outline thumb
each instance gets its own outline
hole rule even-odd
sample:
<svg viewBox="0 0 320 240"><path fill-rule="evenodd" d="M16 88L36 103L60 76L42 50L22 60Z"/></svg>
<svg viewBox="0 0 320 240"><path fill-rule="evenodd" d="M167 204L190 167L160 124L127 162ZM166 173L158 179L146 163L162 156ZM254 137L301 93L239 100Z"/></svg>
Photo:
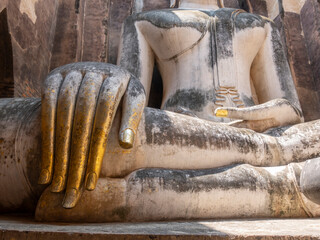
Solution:
<svg viewBox="0 0 320 240"><path fill-rule="evenodd" d="M144 109L146 100L145 93L144 89L141 83L135 78L131 77L127 90L124 95L123 101L122 116L121 125L119 135L119 143L121 147L127 149L132 148L137 131Z"/></svg>

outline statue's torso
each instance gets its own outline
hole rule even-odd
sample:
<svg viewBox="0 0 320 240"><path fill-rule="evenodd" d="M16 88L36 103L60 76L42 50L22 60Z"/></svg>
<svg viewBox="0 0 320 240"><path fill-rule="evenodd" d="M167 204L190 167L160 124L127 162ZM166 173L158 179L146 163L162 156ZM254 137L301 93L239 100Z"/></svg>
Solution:
<svg viewBox="0 0 320 240"><path fill-rule="evenodd" d="M141 32L141 36L145 38L155 54L157 64L163 79L164 89L162 108L175 111L179 108L195 113L198 117L211 120L220 121L213 116L213 110L218 107L225 106L243 107L258 104L250 78L250 68L254 59L265 40L266 34L264 27L266 20L258 16L234 9L221 9L214 11L186 10L177 10L161 10L142 13L137 15L136 25Z"/></svg>

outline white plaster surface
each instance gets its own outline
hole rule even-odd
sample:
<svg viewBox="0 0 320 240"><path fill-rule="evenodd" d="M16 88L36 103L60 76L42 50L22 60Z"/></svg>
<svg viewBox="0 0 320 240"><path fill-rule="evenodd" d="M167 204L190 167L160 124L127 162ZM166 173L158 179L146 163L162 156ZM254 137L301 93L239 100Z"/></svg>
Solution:
<svg viewBox="0 0 320 240"><path fill-rule="evenodd" d="M268 17L273 20L278 16L280 12L279 11L279 4L278 0L270 0L266 1L268 13Z"/></svg>
<svg viewBox="0 0 320 240"><path fill-rule="evenodd" d="M291 12L295 13L300 14L300 12L305 3L305 0L283 0L283 7L286 12Z"/></svg>
<svg viewBox="0 0 320 240"><path fill-rule="evenodd" d="M34 24L35 24L36 20L37 20L37 16L35 11L35 7L36 3L40 0L21 0L19 9L21 13L23 13L27 14L27 15Z"/></svg>

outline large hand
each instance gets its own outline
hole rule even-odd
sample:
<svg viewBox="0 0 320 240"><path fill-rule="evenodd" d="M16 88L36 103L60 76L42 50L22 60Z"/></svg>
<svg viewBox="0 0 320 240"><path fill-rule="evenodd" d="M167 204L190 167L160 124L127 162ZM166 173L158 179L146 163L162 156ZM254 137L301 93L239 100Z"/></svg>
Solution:
<svg viewBox="0 0 320 240"><path fill-rule="evenodd" d="M239 108L230 107L218 108L215 111L215 115L218 117L229 117L227 118L242 120L230 123L229 125L242 128L248 128L254 130L258 132L262 132L270 128L282 126L290 125L303 122L302 112L285 99L275 99L265 103L253 107Z"/></svg>
<svg viewBox="0 0 320 240"><path fill-rule="evenodd" d="M52 181L51 192L60 192L66 189L63 205L66 209L74 207L80 196L84 183L87 190L93 190L97 184L106 147L108 135L118 106L123 95L123 106L121 125L119 135L119 144L124 148L132 148L135 136L145 104L145 95L143 87L140 82L133 77L127 71L109 64L88 62L71 64L61 67L51 72L45 81L42 96L41 128L42 132L42 168L39 180L39 184L48 184Z"/></svg>

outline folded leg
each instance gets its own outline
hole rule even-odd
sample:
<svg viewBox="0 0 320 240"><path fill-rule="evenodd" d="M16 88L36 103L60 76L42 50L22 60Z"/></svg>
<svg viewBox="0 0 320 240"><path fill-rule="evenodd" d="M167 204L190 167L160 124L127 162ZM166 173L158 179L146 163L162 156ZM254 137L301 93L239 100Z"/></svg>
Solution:
<svg viewBox="0 0 320 240"><path fill-rule="evenodd" d="M77 206L73 209L66 210L59 204L64 194L53 194L48 190L44 192L38 204L36 218L43 221L76 221L103 222L126 221L152 221L186 219L196 219L266 217L307 217L320 216L319 205L306 204L305 197L300 193L297 180L300 174L303 163L279 167L254 167L246 164L206 170L176 170L154 169L144 169L133 172L124 179L115 179L105 178L100 180L95 191L85 193Z"/></svg>
<svg viewBox="0 0 320 240"><path fill-rule="evenodd" d="M120 123L120 115L116 116L115 122L110 132L108 146L103 163L101 177L123 177L140 168L202 169L224 166L236 163L247 163L258 166L265 166L284 165L294 161L301 161L319 156L320 143L319 139L320 121L317 121L296 125L284 131L279 138L257 133L251 130L240 129L170 112L146 108L139 126L133 149L125 150L120 147L118 141L118 131ZM0 197L0 209L16 209L26 202L35 202L42 190L35 180L39 177L40 149L40 131L39 127L40 113L40 102L36 99L6 99L0 101L0 126L3 130L0 134L0 146L2 152L0 158L0 192L5 192ZM21 197L24 191L26 196Z"/></svg>

